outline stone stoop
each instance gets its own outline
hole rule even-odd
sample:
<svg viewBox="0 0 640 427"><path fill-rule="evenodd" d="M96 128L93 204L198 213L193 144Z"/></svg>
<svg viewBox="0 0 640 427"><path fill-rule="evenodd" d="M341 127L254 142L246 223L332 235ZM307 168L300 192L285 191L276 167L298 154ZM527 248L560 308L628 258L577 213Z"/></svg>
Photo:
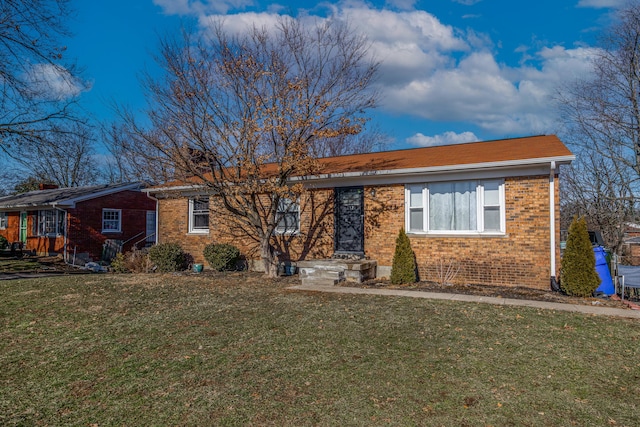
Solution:
<svg viewBox="0 0 640 427"><path fill-rule="evenodd" d="M329 260L318 260L300 261L296 263L298 268L299 276L303 285L322 285L329 286L336 285L344 281L359 283L376 277L376 270L377 262L370 260L356 260L358 261L331 259Z"/></svg>

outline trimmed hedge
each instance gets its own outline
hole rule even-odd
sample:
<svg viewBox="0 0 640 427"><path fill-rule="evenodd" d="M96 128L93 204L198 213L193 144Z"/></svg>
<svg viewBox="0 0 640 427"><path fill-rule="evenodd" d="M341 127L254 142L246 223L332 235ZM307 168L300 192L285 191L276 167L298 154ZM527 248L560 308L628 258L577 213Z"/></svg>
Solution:
<svg viewBox="0 0 640 427"><path fill-rule="evenodd" d="M230 244L217 244L213 243L206 246L203 253L205 259L214 270L218 271L235 270L237 262L240 257L240 252L238 248Z"/></svg>
<svg viewBox="0 0 640 427"><path fill-rule="evenodd" d="M176 243L162 243L151 247L149 250L149 258L153 264L155 264L159 272L171 272L180 271L185 269L186 257L180 245Z"/></svg>

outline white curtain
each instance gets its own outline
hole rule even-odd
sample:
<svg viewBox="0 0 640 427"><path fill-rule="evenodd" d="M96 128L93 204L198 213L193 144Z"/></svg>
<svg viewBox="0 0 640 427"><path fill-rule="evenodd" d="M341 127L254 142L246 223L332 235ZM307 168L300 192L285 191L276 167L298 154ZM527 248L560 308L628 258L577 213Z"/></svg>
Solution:
<svg viewBox="0 0 640 427"><path fill-rule="evenodd" d="M429 185L429 230L477 230L477 202L476 191L477 183L473 181L461 182L434 183Z"/></svg>

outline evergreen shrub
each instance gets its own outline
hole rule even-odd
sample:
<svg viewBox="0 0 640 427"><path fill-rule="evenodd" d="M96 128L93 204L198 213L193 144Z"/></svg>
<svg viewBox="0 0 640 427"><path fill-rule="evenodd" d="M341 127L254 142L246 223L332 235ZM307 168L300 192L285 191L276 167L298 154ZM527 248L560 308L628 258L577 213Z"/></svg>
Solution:
<svg viewBox="0 0 640 427"><path fill-rule="evenodd" d="M217 271L234 270L236 267L237 262L240 257L240 252L238 248L230 244L217 244L213 243L206 246L203 253L205 259L213 269Z"/></svg>
<svg viewBox="0 0 640 427"><path fill-rule="evenodd" d="M172 272L184 270L186 261L186 255L179 244L175 243L162 243L151 247L149 250L149 258L156 267L159 272Z"/></svg>
<svg viewBox="0 0 640 427"><path fill-rule="evenodd" d="M0 249L6 249L9 245L8 241L4 236L0 236Z"/></svg>
<svg viewBox="0 0 640 427"><path fill-rule="evenodd" d="M592 245L589 236L585 219L574 217L569 229L566 246L562 260L561 277L561 281L560 285L563 291L569 295L575 296L586 297L591 296L598 287L601 281L595 267L595 257Z"/></svg>
<svg viewBox="0 0 640 427"><path fill-rule="evenodd" d="M410 241L403 228L402 227L396 240L396 246L393 260L390 280L392 284L402 284L415 283L417 280L415 255L411 248Z"/></svg>

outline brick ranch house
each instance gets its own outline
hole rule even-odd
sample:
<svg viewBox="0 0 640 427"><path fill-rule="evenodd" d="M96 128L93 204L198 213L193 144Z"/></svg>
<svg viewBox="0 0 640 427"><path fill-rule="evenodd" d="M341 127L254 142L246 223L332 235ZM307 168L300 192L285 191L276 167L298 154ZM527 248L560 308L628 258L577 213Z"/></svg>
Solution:
<svg viewBox="0 0 640 427"><path fill-rule="evenodd" d="M401 227L407 231L418 263L420 279L432 280L444 264L460 267L455 281L509 286L515 285L546 289L559 273L559 167L572 161L575 157L555 135L549 135L344 156L320 159L322 174L302 178L307 190L298 200L289 203L275 237L286 259L296 262L352 254L377 261L377 277L389 276L397 237ZM211 213L209 203L215 203L215 197L206 195L202 186L185 182L162 185L143 190L158 200L158 242L178 242L198 262L204 262L202 249L211 242L232 242L249 258L257 258L251 244L228 234L230 229Z"/></svg>
<svg viewBox="0 0 640 427"><path fill-rule="evenodd" d="M24 249L40 255L50 255L61 254L66 261L71 261L75 254L76 260L100 260L103 253L103 246L108 240L116 245L124 243L124 249L130 249L133 243L144 240L148 235L150 240L155 237L155 220L156 202L140 191L142 187L140 183L117 184L66 188L41 185L40 189L17 195L0 197L0 235L5 237L10 243L22 242Z"/></svg>

